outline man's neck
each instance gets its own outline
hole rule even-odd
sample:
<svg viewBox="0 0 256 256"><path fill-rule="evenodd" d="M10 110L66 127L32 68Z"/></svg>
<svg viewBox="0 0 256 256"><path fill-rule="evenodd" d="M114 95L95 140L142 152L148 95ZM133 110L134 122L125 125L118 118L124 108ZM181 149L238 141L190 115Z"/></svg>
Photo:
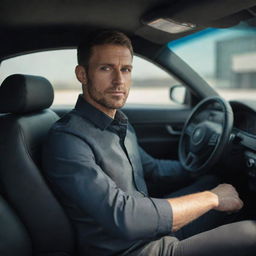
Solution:
<svg viewBox="0 0 256 256"><path fill-rule="evenodd" d="M114 119L114 117L115 119L116 109L111 109L107 108L96 102L90 97L85 93L83 93L83 98L90 104L96 108L100 111L107 115L111 118Z"/></svg>

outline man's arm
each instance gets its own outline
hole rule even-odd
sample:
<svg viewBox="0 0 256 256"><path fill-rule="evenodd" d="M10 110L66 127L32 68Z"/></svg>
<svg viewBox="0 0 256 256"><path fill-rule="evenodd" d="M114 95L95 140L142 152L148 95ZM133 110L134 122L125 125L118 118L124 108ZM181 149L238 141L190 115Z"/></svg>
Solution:
<svg viewBox="0 0 256 256"><path fill-rule="evenodd" d="M79 209L78 214L84 214L85 218L90 218L110 234L110 235L128 240L145 239L154 239L161 236L170 234L172 229L172 212L169 203L164 199L160 199L147 197L140 194L131 195L120 188L111 177L106 174L98 162L90 145L79 137L69 133L56 131L49 134L48 141L44 150L44 171L48 179L59 198L65 206L73 205L75 209ZM77 219L77 215L73 216L74 212L72 211L72 217ZM120 169L119 172L124 172L124 169Z"/></svg>
<svg viewBox="0 0 256 256"><path fill-rule="evenodd" d="M179 183L181 187L191 181L191 177L189 173L183 168L179 161L175 160L163 160L154 158L151 156L146 152L139 146L138 145L142 164L143 165L144 175L146 180L149 180L154 183L160 183L160 187L163 183L168 184L169 187L175 187Z"/></svg>
<svg viewBox="0 0 256 256"><path fill-rule="evenodd" d="M128 194L121 190L111 178L107 176L98 164L92 151L89 145L79 137L67 133L57 132L50 136L45 150L44 167L45 172L55 191L62 198L64 205L74 205L87 216L91 216L93 220L114 236L122 237L128 240L143 239L153 239L161 236L170 234L172 230L176 230L198 217L207 211L218 206L222 209L221 205L208 204L209 197L200 197L196 195L190 195L188 200L184 197L169 200L146 197L133 196ZM225 188L223 191L217 188L208 194L218 194L219 202L224 202ZM172 216L173 212L175 215L174 221ZM173 229L172 225L176 226Z"/></svg>
<svg viewBox="0 0 256 256"><path fill-rule="evenodd" d="M172 231L176 231L207 212L213 209L220 211L230 212L239 210L243 207L243 203L239 197L238 193L232 185L226 184L221 184L212 190L188 195L176 198L167 199L172 208L172 214L173 218Z"/></svg>

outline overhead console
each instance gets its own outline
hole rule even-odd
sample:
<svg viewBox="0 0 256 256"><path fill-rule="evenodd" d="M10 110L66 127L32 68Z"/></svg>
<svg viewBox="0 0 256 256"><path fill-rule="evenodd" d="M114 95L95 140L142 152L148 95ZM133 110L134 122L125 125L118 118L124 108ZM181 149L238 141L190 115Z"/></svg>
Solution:
<svg viewBox="0 0 256 256"><path fill-rule="evenodd" d="M172 0L167 3L163 3L158 6L151 9L142 16L141 20L144 25L137 29L136 34L153 42L160 43L158 42L165 43L180 37L180 33L185 36L208 27L223 28L235 26L241 22L255 17L255 0L225 0L227 1L219 0L202 0L194 1L182 0L178 1Z"/></svg>

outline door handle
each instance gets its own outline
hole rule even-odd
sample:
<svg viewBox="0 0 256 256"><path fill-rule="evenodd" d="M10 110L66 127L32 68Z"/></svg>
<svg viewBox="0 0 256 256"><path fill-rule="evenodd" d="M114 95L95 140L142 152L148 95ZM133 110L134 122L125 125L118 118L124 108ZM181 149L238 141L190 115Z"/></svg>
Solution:
<svg viewBox="0 0 256 256"><path fill-rule="evenodd" d="M170 125L166 125L167 132L171 135L177 136L181 135L182 131L181 133L181 130L176 130Z"/></svg>

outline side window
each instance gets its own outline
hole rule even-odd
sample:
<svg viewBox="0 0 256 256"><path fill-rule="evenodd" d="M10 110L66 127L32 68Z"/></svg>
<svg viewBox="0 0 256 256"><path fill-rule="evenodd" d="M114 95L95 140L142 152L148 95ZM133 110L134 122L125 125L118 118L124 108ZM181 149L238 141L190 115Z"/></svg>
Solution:
<svg viewBox="0 0 256 256"><path fill-rule="evenodd" d="M0 68L0 84L9 75L18 73L43 76L51 82L54 88L55 93L55 97L53 105L74 105L78 94L81 93L81 85L76 79L74 71L76 64L76 50L72 49L67 50L63 50L49 51L34 53L8 59L2 62ZM135 55L133 63L133 70L132 72L133 82L127 102L129 104L165 104L176 104L169 97L169 93L170 87L180 83L167 73L155 65Z"/></svg>
<svg viewBox="0 0 256 256"><path fill-rule="evenodd" d="M133 84L128 98L127 103L146 104L166 105L167 104L177 104L171 100L169 96L170 88L174 85L181 84L176 79L166 72L154 64L142 58L135 56L133 63Z"/></svg>

